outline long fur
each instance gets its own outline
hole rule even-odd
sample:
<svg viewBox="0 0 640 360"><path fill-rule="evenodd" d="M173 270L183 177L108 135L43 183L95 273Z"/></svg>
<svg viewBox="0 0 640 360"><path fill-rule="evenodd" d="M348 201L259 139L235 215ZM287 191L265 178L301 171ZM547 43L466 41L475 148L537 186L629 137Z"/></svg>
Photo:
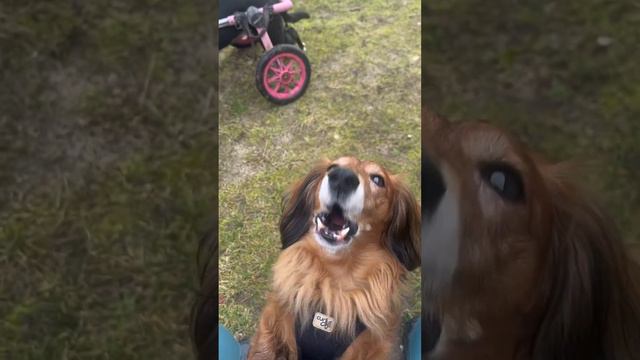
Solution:
<svg viewBox="0 0 640 360"><path fill-rule="evenodd" d="M339 336L353 337L355 323L357 316L372 332L381 337L387 332L388 327L397 326L397 323L392 323L392 313L399 311L402 304L401 276L407 271L385 250L372 248L367 249L359 248L366 253L353 259L338 265L348 271L360 286L344 291L353 284L340 284L335 277L330 275L330 269L312 247L301 245L283 254L274 267L274 294L279 301L286 305L286 309L292 313L305 324L312 316L315 310L322 308L328 314L334 314L337 322L335 333Z"/></svg>
<svg viewBox="0 0 640 360"><path fill-rule="evenodd" d="M640 357L640 289L638 281L640 274L636 265L627 255L617 230L610 218L563 174L562 166L553 166L545 170L553 201L553 230L546 269L546 301L543 317L537 332L532 359L612 359L634 359Z"/></svg>
<svg viewBox="0 0 640 360"><path fill-rule="evenodd" d="M309 230L312 225L312 213L314 209L316 191L321 181L327 166L327 161L322 161L317 164L307 175L293 186L291 190L287 192L283 198L283 212L280 221L279 227L282 246L282 249L286 249L302 238Z"/></svg>
<svg viewBox="0 0 640 360"><path fill-rule="evenodd" d="M385 240L387 245L393 252L401 263L411 272L420 265L420 250L417 245L420 244L420 213L416 210L419 206L414 197L406 186L398 182L395 186L397 200L394 204L391 218L392 220L388 228L385 232Z"/></svg>
<svg viewBox="0 0 640 360"><path fill-rule="evenodd" d="M328 162L322 162L315 167L285 195L283 212L280 222L280 228L283 251L273 268L273 285L261 317L257 332L252 341L249 359L272 359L279 356L289 359L297 359L297 349L295 341L295 325L298 320L303 327L311 320L315 311L321 311L335 318L336 324L333 336L353 338L357 318L368 328L359 335L343 355L343 359L360 358L364 359L389 358L398 336L405 289L404 283L407 271L419 266L419 206L407 188L394 178L388 183L392 196L387 223L371 224L371 230L362 232L352 244L346 255L330 259L323 249L316 244L312 232L312 216L317 206L319 185L326 172Z"/></svg>

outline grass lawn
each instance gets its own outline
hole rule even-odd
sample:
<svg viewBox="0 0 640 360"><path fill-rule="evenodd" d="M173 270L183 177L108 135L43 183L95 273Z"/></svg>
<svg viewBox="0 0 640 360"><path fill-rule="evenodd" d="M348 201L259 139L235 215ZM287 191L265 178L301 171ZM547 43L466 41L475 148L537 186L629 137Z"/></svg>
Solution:
<svg viewBox="0 0 640 360"><path fill-rule="evenodd" d="M306 45L312 68L311 82L305 95L295 103L282 107L274 106L261 97L254 84L255 65L261 52L254 49L240 51L230 48L220 53L220 105L219 120L220 142L220 300L219 320L240 340L252 336L270 283L271 267L279 253L280 244L277 226L281 208L281 196L286 188L305 174L319 158L351 155L379 162L395 173L401 173L419 199L420 121L420 0L379 1L295 1L295 9L307 10L312 18L294 25ZM416 271L411 278L414 295L408 302L407 317L419 314L419 275Z"/></svg>
<svg viewBox="0 0 640 360"><path fill-rule="evenodd" d="M599 0L520 2L501 0L489 3L476 0L456 0L452 1L430 1L423 13L423 102L434 110L453 118L466 119L486 119L516 132L532 147L541 151L553 160L572 160L585 165L584 180L605 205L620 227L626 242L640 244L640 94L640 47L640 9L637 2L625 0L612 2Z"/></svg>
<svg viewBox="0 0 640 360"><path fill-rule="evenodd" d="M0 174L0 359L185 359L193 357L188 330L190 309L195 287L195 256L198 240L208 226L215 208L217 153L215 123L216 84L213 9L206 2L160 1L57 1L14 1L0 6Z"/></svg>

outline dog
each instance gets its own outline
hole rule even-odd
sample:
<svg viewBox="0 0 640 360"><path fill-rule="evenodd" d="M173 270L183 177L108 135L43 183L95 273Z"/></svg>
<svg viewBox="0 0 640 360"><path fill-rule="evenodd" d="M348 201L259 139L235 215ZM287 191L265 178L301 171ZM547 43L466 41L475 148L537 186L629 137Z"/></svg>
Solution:
<svg viewBox="0 0 640 360"><path fill-rule="evenodd" d="M251 342L248 359L393 359L398 349L405 280L408 273L418 267L420 262L420 209L416 199L400 180L378 164L351 157L342 157L332 162L323 161L316 166L285 195L283 212L280 222L280 234L283 249L273 268L273 284L260 318L257 331Z"/></svg>
<svg viewBox="0 0 640 360"><path fill-rule="evenodd" d="M422 122L423 153L422 180L423 348L427 359L525 359L547 360L598 359L640 359L640 271L624 250L624 246L612 222L570 176L571 166L546 161L511 134L483 122L452 122L438 115L425 111Z"/></svg>

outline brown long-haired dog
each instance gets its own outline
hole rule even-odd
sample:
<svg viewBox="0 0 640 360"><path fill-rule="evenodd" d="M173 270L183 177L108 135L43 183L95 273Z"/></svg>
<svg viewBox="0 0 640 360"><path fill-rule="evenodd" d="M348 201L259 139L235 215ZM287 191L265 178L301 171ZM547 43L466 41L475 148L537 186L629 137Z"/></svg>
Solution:
<svg viewBox="0 0 640 360"><path fill-rule="evenodd" d="M484 123L454 123L428 113L423 119L423 290L424 314L433 315L441 325L439 339L432 341L428 359L537 359L541 360L602 359L640 359L640 272L624 252L624 247L612 223L569 177L567 166L546 162L509 133ZM432 321L427 320L427 328L437 337Z"/></svg>
<svg viewBox="0 0 640 360"><path fill-rule="evenodd" d="M280 222L280 228L283 250L273 268L273 283L255 335L250 345L249 359L391 359L397 347L400 329L404 282L407 272L419 266L419 208L413 195L397 178L378 164L349 157L342 157L332 162L321 162L285 196L283 213Z"/></svg>

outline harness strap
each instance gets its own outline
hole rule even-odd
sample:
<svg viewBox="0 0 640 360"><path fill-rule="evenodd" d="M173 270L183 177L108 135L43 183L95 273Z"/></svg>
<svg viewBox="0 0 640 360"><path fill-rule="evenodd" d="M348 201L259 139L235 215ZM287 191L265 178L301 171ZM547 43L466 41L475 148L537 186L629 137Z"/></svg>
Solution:
<svg viewBox="0 0 640 360"><path fill-rule="evenodd" d="M351 344L367 327L358 319L356 319L355 337L347 339L335 336L335 335L318 329L310 324L303 329L298 321L296 324L296 340L299 356L299 360L331 360L339 358Z"/></svg>

